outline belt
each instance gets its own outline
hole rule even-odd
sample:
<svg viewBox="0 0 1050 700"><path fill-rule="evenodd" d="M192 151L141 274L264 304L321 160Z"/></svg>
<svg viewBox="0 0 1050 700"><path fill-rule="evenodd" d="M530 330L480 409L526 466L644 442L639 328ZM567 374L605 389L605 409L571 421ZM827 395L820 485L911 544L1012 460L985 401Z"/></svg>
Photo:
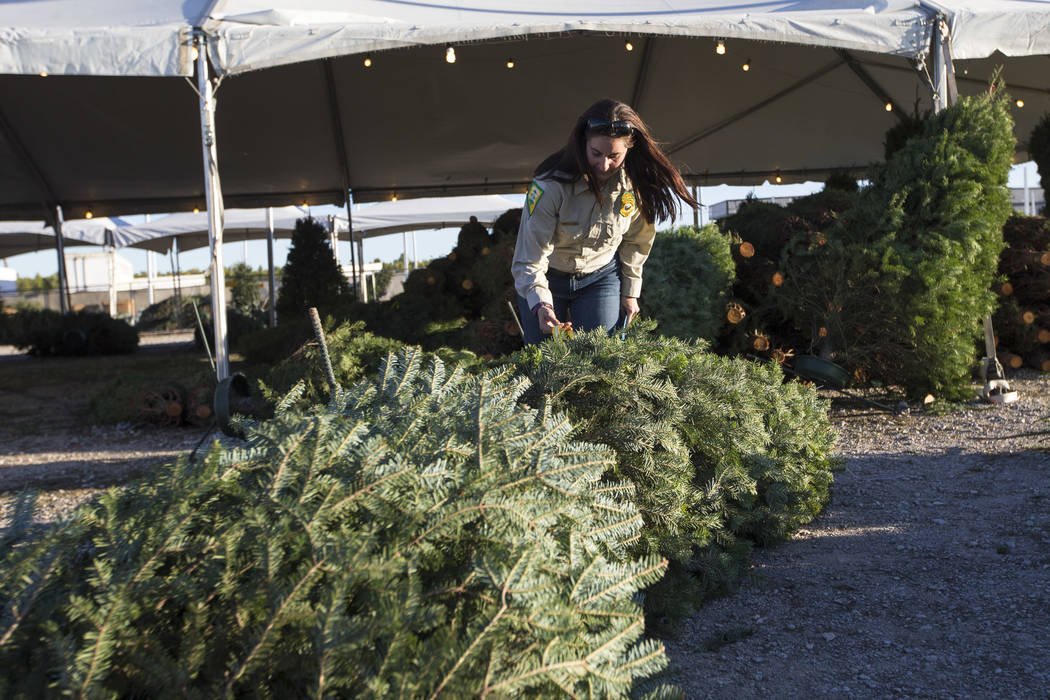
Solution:
<svg viewBox="0 0 1050 700"><path fill-rule="evenodd" d="M616 257L597 269L585 272L565 272L552 268L548 268L547 276L554 275L563 278L574 280L578 280L604 271L615 266L618 261Z"/></svg>

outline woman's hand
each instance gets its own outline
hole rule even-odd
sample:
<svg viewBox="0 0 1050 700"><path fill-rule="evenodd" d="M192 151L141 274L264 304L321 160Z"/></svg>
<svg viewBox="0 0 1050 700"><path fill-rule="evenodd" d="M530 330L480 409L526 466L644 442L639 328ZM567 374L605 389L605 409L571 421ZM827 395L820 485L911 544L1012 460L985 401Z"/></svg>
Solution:
<svg viewBox="0 0 1050 700"><path fill-rule="evenodd" d="M542 305L537 311L537 317L539 328L541 333L549 335L561 324L555 314L554 309L547 305Z"/></svg>
<svg viewBox="0 0 1050 700"><path fill-rule="evenodd" d="M640 309L637 298L624 296L621 299L621 311L626 320L628 325L640 311Z"/></svg>

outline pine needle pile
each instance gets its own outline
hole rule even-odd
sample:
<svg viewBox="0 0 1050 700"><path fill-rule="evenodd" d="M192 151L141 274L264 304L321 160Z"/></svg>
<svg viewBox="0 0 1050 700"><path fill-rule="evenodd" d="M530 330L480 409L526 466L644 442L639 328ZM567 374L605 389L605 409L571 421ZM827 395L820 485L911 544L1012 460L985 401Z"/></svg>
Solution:
<svg viewBox="0 0 1050 700"><path fill-rule="evenodd" d="M553 410L565 412L577 426L578 438L612 446L617 455L608 478L634 483L636 502L646 525L633 550L639 555L666 557L672 563L667 577L647 590L646 608L656 618L675 618L696 609L709 596L731 590L748 568L750 547L780 541L817 514L828 498L835 463L830 454L835 438L826 416L827 406L814 389L795 382L784 383L779 365L718 356L705 351L705 343L656 336L653 321L637 321L630 326L625 341L598 331L553 339L510 357L534 384L524 398L539 406L548 401Z"/></svg>
<svg viewBox="0 0 1050 700"><path fill-rule="evenodd" d="M377 379L360 383L306 414L288 411L249 429L245 448L214 448L204 464L183 462L77 511L70 521L43 532L28 527L30 505L23 500L3 541L0 598L0 696L213 697L243 695L267 697L475 697L533 696L626 697L666 664L661 644L643 638L644 619L635 595L661 577L666 563L655 554L632 554L643 528L629 484L602 478L615 467L608 449L574 440L571 423L548 408L526 410L517 403L529 384L506 368L473 378L408 349L387 359ZM656 688L651 697L671 697L672 689Z"/></svg>
<svg viewBox="0 0 1050 700"><path fill-rule="evenodd" d="M729 239L713 224L697 229L686 226L670 231L658 233L651 253L644 267L644 283L640 303L646 317L654 319L658 322L661 334L685 339L700 338L712 342L717 338L726 322L723 312L726 304L729 290L735 277L733 260L729 248Z"/></svg>

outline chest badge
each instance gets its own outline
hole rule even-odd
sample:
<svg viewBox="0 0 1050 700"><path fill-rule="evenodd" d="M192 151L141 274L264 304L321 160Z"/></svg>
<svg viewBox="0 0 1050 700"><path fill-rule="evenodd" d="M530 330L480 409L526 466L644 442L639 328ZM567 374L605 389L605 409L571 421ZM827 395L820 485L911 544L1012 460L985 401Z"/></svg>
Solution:
<svg viewBox="0 0 1050 700"><path fill-rule="evenodd" d="M626 217L632 215L635 210L635 198L632 192L627 192L621 195L621 202L620 215Z"/></svg>

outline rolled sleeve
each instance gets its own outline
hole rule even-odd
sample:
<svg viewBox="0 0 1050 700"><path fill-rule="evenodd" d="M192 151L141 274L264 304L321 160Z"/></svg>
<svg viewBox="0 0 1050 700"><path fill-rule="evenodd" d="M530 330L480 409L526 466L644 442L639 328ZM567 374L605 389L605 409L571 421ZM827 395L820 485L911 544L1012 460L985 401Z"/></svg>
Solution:
<svg viewBox="0 0 1050 700"><path fill-rule="evenodd" d="M554 248L553 242L558 220L558 208L561 191L557 182L543 181L537 183L544 190L530 213L526 204L519 228L512 265L512 273L517 293L526 300L530 309L540 303L553 304L553 298L549 289L547 278L549 258Z"/></svg>
<svg viewBox="0 0 1050 700"><path fill-rule="evenodd" d="M653 224L645 221L644 217L639 213L624 236L619 251L621 264L622 280L621 295L636 298L640 296L642 285L642 268L651 251L655 235L655 228Z"/></svg>

